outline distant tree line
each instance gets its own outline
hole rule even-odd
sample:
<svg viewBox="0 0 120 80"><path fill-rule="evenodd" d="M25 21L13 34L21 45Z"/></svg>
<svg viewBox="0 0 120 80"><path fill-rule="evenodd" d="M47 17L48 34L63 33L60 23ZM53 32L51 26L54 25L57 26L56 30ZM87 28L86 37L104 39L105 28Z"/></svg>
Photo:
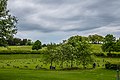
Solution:
<svg viewBox="0 0 120 80"><path fill-rule="evenodd" d="M32 45L32 40L28 39L24 39L16 38L12 38L7 40L6 41L9 46L17 46L28 45Z"/></svg>

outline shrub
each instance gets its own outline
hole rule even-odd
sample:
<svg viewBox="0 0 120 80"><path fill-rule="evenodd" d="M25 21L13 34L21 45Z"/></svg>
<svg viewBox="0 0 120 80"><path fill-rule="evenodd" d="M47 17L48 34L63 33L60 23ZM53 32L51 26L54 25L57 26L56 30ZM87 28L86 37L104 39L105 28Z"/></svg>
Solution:
<svg viewBox="0 0 120 80"><path fill-rule="evenodd" d="M100 52L101 53L92 53L96 56L101 57L106 57L106 55L105 54Z"/></svg>
<svg viewBox="0 0 120 80"><path fill-rule="evenodd" d="M41 54L41 51L36 51L24 50L0 50L0 54Z"/></svg>
<svg viewBox="0 0 120 80"><path fill-rule="evenodd" d="M120 69L120 64L118 63L113 63L115 64L108 62L105 64L105 68L108 69L110 69L115 70Z"/></svg>
<svg viewBox="0 0 120 80"><path fill-rule="evenodd" d="M107 57L118 58L120 58L120 54L114 53L107 53Z"/></svg>
<svg viewBox="0 0 120 80"><path fill-rule="evenodd" d="M35 42L32 47L32 50L38 50L42 48L42 45L40 41L39 40L35 41Z"/></svg>

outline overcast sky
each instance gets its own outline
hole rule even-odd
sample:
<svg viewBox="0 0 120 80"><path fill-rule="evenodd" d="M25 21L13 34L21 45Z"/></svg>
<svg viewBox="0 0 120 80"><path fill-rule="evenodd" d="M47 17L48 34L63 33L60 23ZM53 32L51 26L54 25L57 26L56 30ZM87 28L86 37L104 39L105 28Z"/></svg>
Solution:
<svg viewBox="0 0 120 80"><path fill-rule="evenodd" d="M16 16L19 20L19 22L17 26L18 30L16 37L23 38L28 38L34 40L40 39L43 43L56 42L60 42L63 40L68 38L73 35L78 35L87 36L91 34L96 34L103 35L103 36L107 34L113 34L117 37L120 37L120 0L9 0L8 4L8 8L10 11L12 15Z"/></svg>

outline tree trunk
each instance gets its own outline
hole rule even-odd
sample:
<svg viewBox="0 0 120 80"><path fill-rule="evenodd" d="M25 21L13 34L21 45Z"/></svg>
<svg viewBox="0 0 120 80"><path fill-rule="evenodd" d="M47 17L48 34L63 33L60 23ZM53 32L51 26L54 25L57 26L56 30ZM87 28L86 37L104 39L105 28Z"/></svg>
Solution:
<svg viewBox="0 0 120 80"><path fill-rule="evenodd" d="M52 65L53 59L52 61L51 59L51 67Z"/></svg>
<svg viewBox="0 0 120 80"><path fill-rule="evenodd" d="M73 66L73 60L71 60L71 69Z"/></svg>

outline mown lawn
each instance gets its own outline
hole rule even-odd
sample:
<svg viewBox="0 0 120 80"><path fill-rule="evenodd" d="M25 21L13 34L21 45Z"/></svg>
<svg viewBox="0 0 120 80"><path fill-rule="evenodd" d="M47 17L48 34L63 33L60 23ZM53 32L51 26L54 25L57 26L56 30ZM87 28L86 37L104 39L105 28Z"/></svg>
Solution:
<svg viewBox="0 0 120 80"><path fill-rule="evenodd" d="M0 69L0 80L116 80L116 71L112 70L98 69L86 70L70 71L48 71L32 70L26 70L10 69Z"/></svg>

